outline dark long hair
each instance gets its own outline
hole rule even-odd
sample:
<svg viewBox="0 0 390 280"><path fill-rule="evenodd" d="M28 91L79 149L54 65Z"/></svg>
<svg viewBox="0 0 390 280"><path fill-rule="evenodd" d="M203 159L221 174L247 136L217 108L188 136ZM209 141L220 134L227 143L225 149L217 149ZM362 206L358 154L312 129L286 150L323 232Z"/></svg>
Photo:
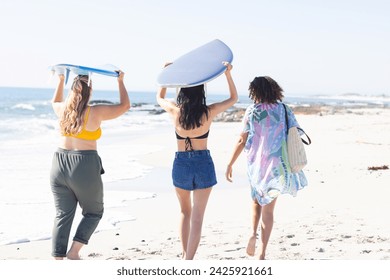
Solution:
<svg viewBox="0 0 390 280"><path fill-rule="evenodd" d="M271 103L275 103L279 100L281 102L284 96L283 93L283 89L279 86L277 82L271 78L267 76L261 76L256 78L249 84L249 96L252 100L256 102Z"/></svg>
<svg viewBox="0 0 390 280"><path fill-rule="evenodd" d="M208 118L209 109L206 104L204 85L203 84L198 86L185 88L181 88L177 98L177 104L180 108L180 113L179 122L180 126L187 130L196 128L202 125L201 121L204 114L206 115L206 118Z"/></svg>

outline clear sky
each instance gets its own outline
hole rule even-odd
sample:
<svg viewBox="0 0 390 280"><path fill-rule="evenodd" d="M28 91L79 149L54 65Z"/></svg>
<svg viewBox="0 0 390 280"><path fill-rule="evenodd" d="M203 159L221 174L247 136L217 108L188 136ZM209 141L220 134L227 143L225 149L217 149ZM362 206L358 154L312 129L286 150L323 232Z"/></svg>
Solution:
<svg viewBox="0 0 390 280"><path fill-rule="evenodd" d="M190 50L217 38L223 41L232 49L234 56L232 73L240 94L246 94L249 82L257 75L270 75L284 88L286 94L332 94L355 93L375 95L380 94L390 94L390 1L386 0L190 0L69 0L65 1L47 0L0 0L0 86L41 87L55 87L55 80L48 82L49 75L48 66L60 63L66 63L90 66L109 64L116 65L126 73L125 82L129 91L156 91L156 78L165 61L171 61ZM113 78L94 75L94 89L116 89L116 82ZM209 91L224 92L227 88L223 75L208 84Z"/></svg>

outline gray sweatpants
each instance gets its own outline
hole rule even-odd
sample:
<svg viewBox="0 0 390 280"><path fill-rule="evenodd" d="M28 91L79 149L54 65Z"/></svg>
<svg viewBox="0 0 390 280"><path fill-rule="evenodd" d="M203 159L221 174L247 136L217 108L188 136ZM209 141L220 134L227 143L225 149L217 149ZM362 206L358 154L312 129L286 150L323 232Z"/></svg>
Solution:
<svg viewBox="0 0 390 280"><path fill-rule="evenodd" d="M56 212L52 236L52 256L57 257L64 257L66 256L70 233L78 202L82 210L83 217L79 224L73 240L86 244L98 225L104 211L103 200L103 185L101 176L104 172L101 161L97 151L92 150L78 151L66 150L59 148L55 153L53 157L50 179L51 188L54 196L54 201Z"/></svg>

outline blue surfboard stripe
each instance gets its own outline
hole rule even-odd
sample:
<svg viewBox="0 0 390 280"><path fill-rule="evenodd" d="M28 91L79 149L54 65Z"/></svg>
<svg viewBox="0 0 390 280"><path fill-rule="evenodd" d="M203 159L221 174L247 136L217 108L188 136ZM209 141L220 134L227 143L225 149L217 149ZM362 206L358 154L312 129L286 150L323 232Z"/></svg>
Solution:
<svg viewBox="0 0 390 280"><path fill-rule="evenodd" d="M220 40L216 39L185 54L174 60L172 64L163 69L160 73L157 79L157 85L164 87L190 87L206 83L214 79L223 73L227 68L221 63L224 61L231 63L233 59L233 54L229 47Z"/></svg>
<svg viewBox="0 0 390 280"><path fill-rule="evenodd" d="M51 66L50 69L52 71L59 72L59 73L63 72L66 78L65 83L66 84L68 80L69 74L71 72L77 75L90 75L91 73L95 73L108 76L117 77L119 76L119 73L116 71L100 68L96 68L84 66L68 64L56 64L58 65Z"/></svg>
<svg viewBox="0 0 390 280"><path fill-rule="evenodd" d="M100 68L96 68L84 66L69 64L58 64L49 67L50 71L54 71L58 73L63 73L65 76L65 84L67 84L69 76L70 71L71 72L77 75L90 75L93 73L115 77L119 77L119 73L116 71Z"/></svg>

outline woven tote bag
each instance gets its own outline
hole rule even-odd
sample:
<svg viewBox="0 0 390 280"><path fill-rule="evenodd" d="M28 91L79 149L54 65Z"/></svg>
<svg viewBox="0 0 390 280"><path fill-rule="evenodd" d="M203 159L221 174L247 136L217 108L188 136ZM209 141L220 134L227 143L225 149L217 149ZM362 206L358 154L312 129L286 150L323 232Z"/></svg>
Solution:
<svg viewBox="0 0 390 280"><path fill-rule="evenodd" d="M294 173L298 172L304 168L307 164L307 159L305 149L297 127L292 127L288 129L287 144L287 149L289 162L291 169L292 172Z"/></svg>
<svg viewBox="0 0 390 280"><path fill-rule="evenodd" d="M298 127L294 127L288 128L288 123L287 110L284 104L283 104L285 111L286 122L287 132L287 148L288 158L291 170L294 174L300 171L307 165L307 158L305 150L304 144L309 145L311 144L311 140L307 134L302 129ZM299 131L301 131L307 136L308 142L301 138Z"/></svg>

